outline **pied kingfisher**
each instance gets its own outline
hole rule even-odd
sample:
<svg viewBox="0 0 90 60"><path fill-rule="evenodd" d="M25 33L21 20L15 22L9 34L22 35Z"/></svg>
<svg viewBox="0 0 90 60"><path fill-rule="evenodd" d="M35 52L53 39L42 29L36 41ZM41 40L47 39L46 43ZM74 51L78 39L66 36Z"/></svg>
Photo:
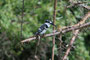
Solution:
<svg viewBox="0 0 90 60"><path fill-rule="evenodd" d="M55 26L52 21L48 20L45 20L45 23L39 27L39 28L35 35L41 35L45 33L50 26L51 25Z"/></svg>

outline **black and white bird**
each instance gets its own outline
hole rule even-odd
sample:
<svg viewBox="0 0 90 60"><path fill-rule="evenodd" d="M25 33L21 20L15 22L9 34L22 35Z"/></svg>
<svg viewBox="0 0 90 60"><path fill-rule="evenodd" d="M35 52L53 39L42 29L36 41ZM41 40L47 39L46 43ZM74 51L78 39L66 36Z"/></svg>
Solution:
<svg viewBox="0 0 90 60"><path fill-rule="evenodd" d="M37 36L38 35L43 35L51 25L55 26L52 21L48 20L45 20L45 23L39 27L39 28L35 35Z"/></svg>

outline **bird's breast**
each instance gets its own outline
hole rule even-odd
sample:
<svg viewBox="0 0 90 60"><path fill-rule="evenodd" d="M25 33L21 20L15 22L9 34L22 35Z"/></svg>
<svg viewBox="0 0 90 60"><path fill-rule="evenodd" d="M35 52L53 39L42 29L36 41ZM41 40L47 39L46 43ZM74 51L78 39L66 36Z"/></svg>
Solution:
<svg viewBox="0 0 90 60"><path fill-rule="evenodd" d="M43 30L40 34L44 34L46 31L47 30Z"/></svg>

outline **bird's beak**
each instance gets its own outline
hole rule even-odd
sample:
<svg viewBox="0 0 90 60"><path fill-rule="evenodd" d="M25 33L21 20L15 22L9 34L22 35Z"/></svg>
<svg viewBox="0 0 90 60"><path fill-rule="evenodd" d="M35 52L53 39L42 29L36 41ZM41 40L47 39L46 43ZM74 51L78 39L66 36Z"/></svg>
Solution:
<svg viewBox="0 0 90 60"><path fill-rule="evenodd" d="M56 25L55 25L52 23L50 24L56 27Z"/></svg>

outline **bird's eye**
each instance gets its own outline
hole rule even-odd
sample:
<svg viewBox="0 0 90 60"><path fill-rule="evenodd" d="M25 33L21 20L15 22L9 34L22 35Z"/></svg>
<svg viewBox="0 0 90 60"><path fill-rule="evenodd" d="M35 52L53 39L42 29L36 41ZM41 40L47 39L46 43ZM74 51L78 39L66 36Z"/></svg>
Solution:
<svg viewBox="0 0 90 60"><path fill-rule="evenodd" d="M44 21L47 22L48 22L48 20Z"/></svg>

